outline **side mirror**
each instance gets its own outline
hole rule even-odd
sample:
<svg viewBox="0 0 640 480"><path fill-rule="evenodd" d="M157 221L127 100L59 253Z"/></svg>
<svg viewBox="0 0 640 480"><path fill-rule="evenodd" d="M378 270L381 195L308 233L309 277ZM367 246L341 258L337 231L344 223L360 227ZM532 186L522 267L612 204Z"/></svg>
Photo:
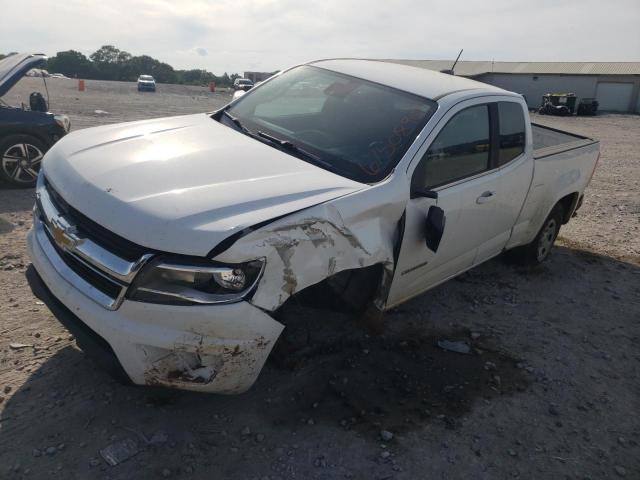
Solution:
<svg viewBox="0 0 640 480"><path fill-rule="evenodd" d="M438 248L443 235L446 221L446 218L442 209L436 206L431 206L428 212L426 222L426 246L435 253Z"/></svg>

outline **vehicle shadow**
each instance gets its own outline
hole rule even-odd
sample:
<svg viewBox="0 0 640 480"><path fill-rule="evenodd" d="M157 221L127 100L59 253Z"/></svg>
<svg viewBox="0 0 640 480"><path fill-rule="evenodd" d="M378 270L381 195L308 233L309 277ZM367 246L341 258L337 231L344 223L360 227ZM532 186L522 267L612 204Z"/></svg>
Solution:
<svg viewBox="0 0 640 480"><path fill-rule="evenodd" d="M35 202L35 189L31 188L27 189L17 189L7 188L3 186L0 186L0 214L11 213L31 212L30 211Z"/></svg>
<svg viewBox="0 0 640 480"><path fill-rule="evenodd" d="M528 366L544 360L554 336L541 327L542 322L574 334L606 327L584 323L584 306L588 300L605 309L626 296L636 299L621 320L630 323L640 315L638 286L640 267L598 255L560 247L548 264L531 272L494 260L387 313L385 333L370 336L344 314L294 307L283 315L289 348L286 361L270 361L252 389L240 396L222 396L118 385L71 343L52 354L36 345L10 351L8 360L17 368L31 369L25 382L0 405L0 464L18 479L27 468L35 479L55 474L60 478L154 478L168 472L192 473L191 478L209 478L214 471L217 478L262 478L265 472L285 476L288 458L297 458L296 449L305 448L309 472L297 470L299 478L309 478L316 468L323 468L323 442L366 456L379 449L381 428L402 435L429 430L445 439L454 436L465 416L472 416L478 402L483 404L513 396L527 397L532 379ZM134 440L126 447L140 452L118 466L109 466L99 455L101 449L127 439ZM469 354L442 349L438 344L442 339L469 346ZM351 473L349 478L375 478L367 473ZM581 361L582 350L571 351Z"/></svg>

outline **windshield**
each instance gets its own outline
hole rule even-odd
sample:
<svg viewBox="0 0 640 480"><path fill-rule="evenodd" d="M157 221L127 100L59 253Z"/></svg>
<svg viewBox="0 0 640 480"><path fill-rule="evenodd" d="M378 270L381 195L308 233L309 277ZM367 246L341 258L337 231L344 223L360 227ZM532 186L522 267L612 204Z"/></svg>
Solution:
<svg viewBox="0 0 640 480"><path fill-rule="evenodd" d="M139 80L149 81L153 81L153 77L148 75L141 75L139 78Z"/></svg>
<svg viewBox="0 0 640 480"><path fill-rule="evenodd" d="M242 79L237 81L238 84L251 84L252 82L250 80L246 79Z"/></svg>
<svg viewBox="0 0 640 480"><path fill-rule="evenodd" d="M313 66L301 66L285 72L245 95L226 111L235 119L235 129L240 125L250 134L264 133L312 154L321 160L320 165L350 179L365 183L375 183L388 176L424 125L434 112L437 104L430 100L389 87Z"/></svg>

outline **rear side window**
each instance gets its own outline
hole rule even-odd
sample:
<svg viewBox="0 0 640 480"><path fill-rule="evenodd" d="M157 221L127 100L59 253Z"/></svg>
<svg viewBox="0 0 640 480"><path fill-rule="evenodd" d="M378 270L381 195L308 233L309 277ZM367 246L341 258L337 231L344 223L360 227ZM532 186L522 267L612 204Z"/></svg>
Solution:
<svg viewBox="0 0 640 480"><path fill-rule="evenodd" d="M412 190L427 189L446 184L484 171L489 168L490 150L490 130L489 111L487 105L477 105L461 111L451 118L435 139L417 167L412 180Z"/></svg>
<svg viewBox="0 0 640 480"><path fill-rule="evenodd" d="M504 165L523 153L525 146L525 121L522 107L520 104L511 102L498 102L499 124L500 131L499 138L499 149L498 166Z"/></svg>

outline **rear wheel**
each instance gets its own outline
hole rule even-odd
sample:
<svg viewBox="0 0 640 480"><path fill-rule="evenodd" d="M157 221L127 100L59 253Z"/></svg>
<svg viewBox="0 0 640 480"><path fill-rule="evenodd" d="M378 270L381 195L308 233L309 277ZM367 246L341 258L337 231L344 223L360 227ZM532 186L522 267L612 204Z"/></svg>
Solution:
<svg viewBox="0 0 640 480"><path fill-rule="evenodd" d="M43 157L47 150L46 145L35 137L28 135L12 135L0 140L0 181L8 186L15 188L27 188L35 185L41 166Z"/></svg>
<svg viewBox="0 0 640 480"><path fill-rule="evenodd" d="M540 230L532 242L524 246L515 248L508 253L510 258L522 265L534 266L542 263L547 259L552 249L559 232L562 222L563 214L562 205L556 205L544 222Z"/></svg>

